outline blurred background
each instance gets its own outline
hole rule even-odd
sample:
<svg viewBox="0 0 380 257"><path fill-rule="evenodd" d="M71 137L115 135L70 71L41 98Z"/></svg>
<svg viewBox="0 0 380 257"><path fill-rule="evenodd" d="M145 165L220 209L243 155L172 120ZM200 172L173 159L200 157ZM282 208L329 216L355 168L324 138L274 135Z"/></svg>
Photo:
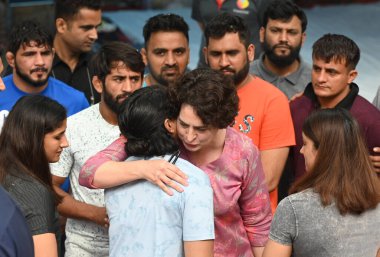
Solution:
<svg viewBox="0 0 380 257"><path fill-rule="evenodd" d="M315 40L327 33L343 34L351 38L359 45L362 55L358 67L359 75L356 81L360 88L360 94L371 102L380 83L380 0L293 0L304 9L308 18L307 39L301 51L301 56L306 62L311 63L311 47ZM198 53L202 34L197 22L191 19L191 0L143 0L139 1L129 0L104 0L103 15L103 23L99 31L99 40L94 50L107 40L120 40L130 43L139 49L143 46L142 28L148 18L159 13L175 13L184 17L190 28L189 35L190 39L191 59L188 67L192 69L196 67L199 58ZM36 20L45 25L54 34L54 0L42 1L0 0L0 48L4 49L10 28L15 24L26 19Z"/></svg>

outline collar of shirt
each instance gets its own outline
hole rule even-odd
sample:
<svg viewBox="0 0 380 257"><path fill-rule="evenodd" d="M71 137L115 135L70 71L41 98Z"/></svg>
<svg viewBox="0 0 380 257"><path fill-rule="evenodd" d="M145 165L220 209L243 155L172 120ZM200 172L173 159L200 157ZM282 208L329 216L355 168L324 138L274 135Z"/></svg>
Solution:
<svg viewBox="0 0 380 257"><path fill-rule="evenodd" d="M350 85L350 91L348 95L340 102L334 107L338 107L343 108L345 109L350 110L356 97L357 97L359 90L358 84L352 83ZM305 89L304 94L307 97L315 104L318 109L320 106L317 97L314 92L313 87L311 82L310 82Z"/></svg>
<svg viewBox="0 0 380 257"><path fill-rule="evenodd" d="M273 83L281 77L277 75L272 72L266 68L264 64L264 59L265 55L266 54L262 53L257 61L258 63L258 68L259 72L263 79L273 84L275 84ZM298 69L294 72L284 77L291 85L296 86L303 72L305 65L306 65L301 57L299 57L300 65Z"/></svg>

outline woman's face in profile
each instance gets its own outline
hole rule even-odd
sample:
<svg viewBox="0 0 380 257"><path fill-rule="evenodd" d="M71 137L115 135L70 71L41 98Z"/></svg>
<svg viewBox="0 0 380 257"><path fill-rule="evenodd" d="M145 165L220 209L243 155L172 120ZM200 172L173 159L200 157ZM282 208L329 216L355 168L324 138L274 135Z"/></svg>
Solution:
<svg viewBox="0 0 380 257"><path fill-rule="evenodd" d="M49 162L49 163L53 163L58 162L61 154L64 148L68 147L68 142L65 135L66 125L66 120L64 120L61 125L61 126L57 128L53 131L46 134L45 133L44 142L44 147L46 156Z"/></svg>
<svg viewBox="0 0 380 257"><path fill-rule="evenodd" d="M214 128L204 125L202 121L196 113L195 109L191 105L183 104L180 110L179 115L177 119L177 133L179 138L182 142L184 146L188 151L192 152L196 152L208 147L213 144L216 133L218 129Z"/></svg>
<svg viewBox="0 0 380 257"><path fill-rule="evenodd" d="M302 132L303 144L303 145L300 151L300 153L304 156L305 162L305 167L307 172L309 172L312 168L314 165L315 159L317 154L317 150L312 140L309 138L303 133Z"/></svg>

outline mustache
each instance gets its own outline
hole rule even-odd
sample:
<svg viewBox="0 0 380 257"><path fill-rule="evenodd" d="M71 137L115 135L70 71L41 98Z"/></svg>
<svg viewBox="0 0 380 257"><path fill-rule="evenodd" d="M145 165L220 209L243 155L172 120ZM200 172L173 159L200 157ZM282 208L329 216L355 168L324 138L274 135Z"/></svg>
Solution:
<svg viewBox="0 0 380 257"><path fill-rule="evenodd" d="M286 44L281 43L283 44L277 44L273 46L273 50L275 48L281 47L285 47L289 49L292 49L292 47L285 43Z"/></svg>
<svg viewBox="0 0 380 257"><path fill-rule="evenodd" d="M178 65L177 64L169 65L166 64L166 65L162 67L162 71L167 71L165 70L173 69L173 68L177 70L178 70Z"/></svg>
<svg viewBox="0 0 380 257"><path fill-rule="evenodd" d="M121 94L116 97L116 101L120 101L118 100L129 97L132 93L127 93L129 92Z"/></svg>
<svg viewBox="0 0 380 257"><path fill-rule="evenodd" d="M230 72L235 73L235 70L233 68L229 67L223 67L219 70L222 71L226 71Z"/></svg>
<svg viewBox="0 0 380 257"><path fill-rule="evenodd" d="M47 74L48 70L48 69L43 67L39 67L34 69L33 68L30 72L30 74L31 74L35 72L41 72L39 71L46 72Z"/></svg>

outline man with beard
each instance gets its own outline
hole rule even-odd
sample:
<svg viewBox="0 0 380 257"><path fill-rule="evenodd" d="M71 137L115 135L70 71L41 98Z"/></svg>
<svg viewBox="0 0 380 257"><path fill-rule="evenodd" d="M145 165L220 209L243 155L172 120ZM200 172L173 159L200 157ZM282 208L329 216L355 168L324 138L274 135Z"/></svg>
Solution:
<svg viewBox="0 0 380 257"><path fill-rule="evenodd" d="M109 256L108 243L108 220L104 203L104 190L88 190L78 184L78 175L83 164L88 158L104 148L120 136L120 132L117 123L117 114L119 106L132 92L141 87L145 66L140 55L137 50L125 43L119 42L111 42L103 45L99 52L95 55L90 64L94 72L92 80L95 89L101 96L100 102L68 118L67 123L66 136L71 145L63 151L59 162L51 165L54 188L59 195L64 198L58 206L58 210L62 216L67 217L65 246L66 250L65 257L76 256ZM60 185L70 176L71 186L71 195L61 190Z"/></svg>
<svg viewBox="0 0 380 257"><path fill-rule="evenodd" d="M292 121L289 108L288 100L284 94L278 89L264 80L249 74L249 63L254 59L254 45L248 42L249 32L247 26L241 18L230 14L225 13L217 16L207 24L205 29L206 47L204 48L205 62L213 69L220 70L229 76L233 76L240 100L240 108L238 116L236 117L234 127L249 136L260 150L262 162L268 188L271 194L272 211L277 205L277 195L276 188L280 179L289 151L289 147L294 145L295 141Z"/></svg>
<svg viewBox="0 0 380 257"><path fill-rule="evenodd" d="M54 39L54 46L56 53L53 62L52 75L56 78L66 83L76 89L85 93L86 97L91 104L100 102L100 95L94 90L91 82L92 76L92 71L88 68L90 60L93 54L91 50L93 45L99 36L97 30L101 22L101 0L57 0L55 3L55 19L56 33Z"/></svg>
<svg viewBox="0 0 380 257"><path fill-rule="evenodd" d="M145 43L145 47L140 50L145 63L148 67L150 73L144 77L144 85L160 84L166 86L170 83L172 83L182 75L183 75L189 62L189 47L188 26L182 17L175 14L160 14L150 18L143 27L143 34Z"/></svg>
<svg viewBox="0 0 380 257"><path fill-rule="evenodd" d="M54 99L65 107L69 116L82 110L88 107L89 105L83 93L76 90L62 82L48 76L51 70L54 53L52 38L40 25L31 21L25 21L12 29L6 54L6 58L9 65L13 69L12 74L3 78L3 81L6 89L0 92L0 127L1 127L7 115L19 98L29 94L40 94Z"/></svg>
<svg viewBox="0 0 380 257"><path fill-rule="evenodd" d="M289 160L292 165L291 170L294 174L295 181L299 180L306 173L305 164L305 160L300 151L303 145L302 134L302 127L305 120L310 114L316 110L326 108L342 108L348 110L357 121L360 127L370 155L374 170L380 174L380 155L379 151L380 141L380 111L368 101L359 95L359 87L354 81L358 74L356 67L360 59L360 50L357 44L351 39L343 35L335 34L325 34L314 43L312 49L312 72L311 81L306 87L303 95L291 102L290 106L293 119L296 138L296 145L290 150Z"/></svg>
<svg viewBox="0 0 380 257"><path fill-rule="evenodd" d="M254 61L250 68L250 72L269 82L274 85L287 95L290 100L296 94L302 92L306 86L310 82L311 74L311 68L303 62L299 55L300 50L306 38L306 34L307 18L303 10L290 0L274 0L268 7L264 13L263 25L260 30L260 39L264 53L261 54L260 58Z"/></svg>

